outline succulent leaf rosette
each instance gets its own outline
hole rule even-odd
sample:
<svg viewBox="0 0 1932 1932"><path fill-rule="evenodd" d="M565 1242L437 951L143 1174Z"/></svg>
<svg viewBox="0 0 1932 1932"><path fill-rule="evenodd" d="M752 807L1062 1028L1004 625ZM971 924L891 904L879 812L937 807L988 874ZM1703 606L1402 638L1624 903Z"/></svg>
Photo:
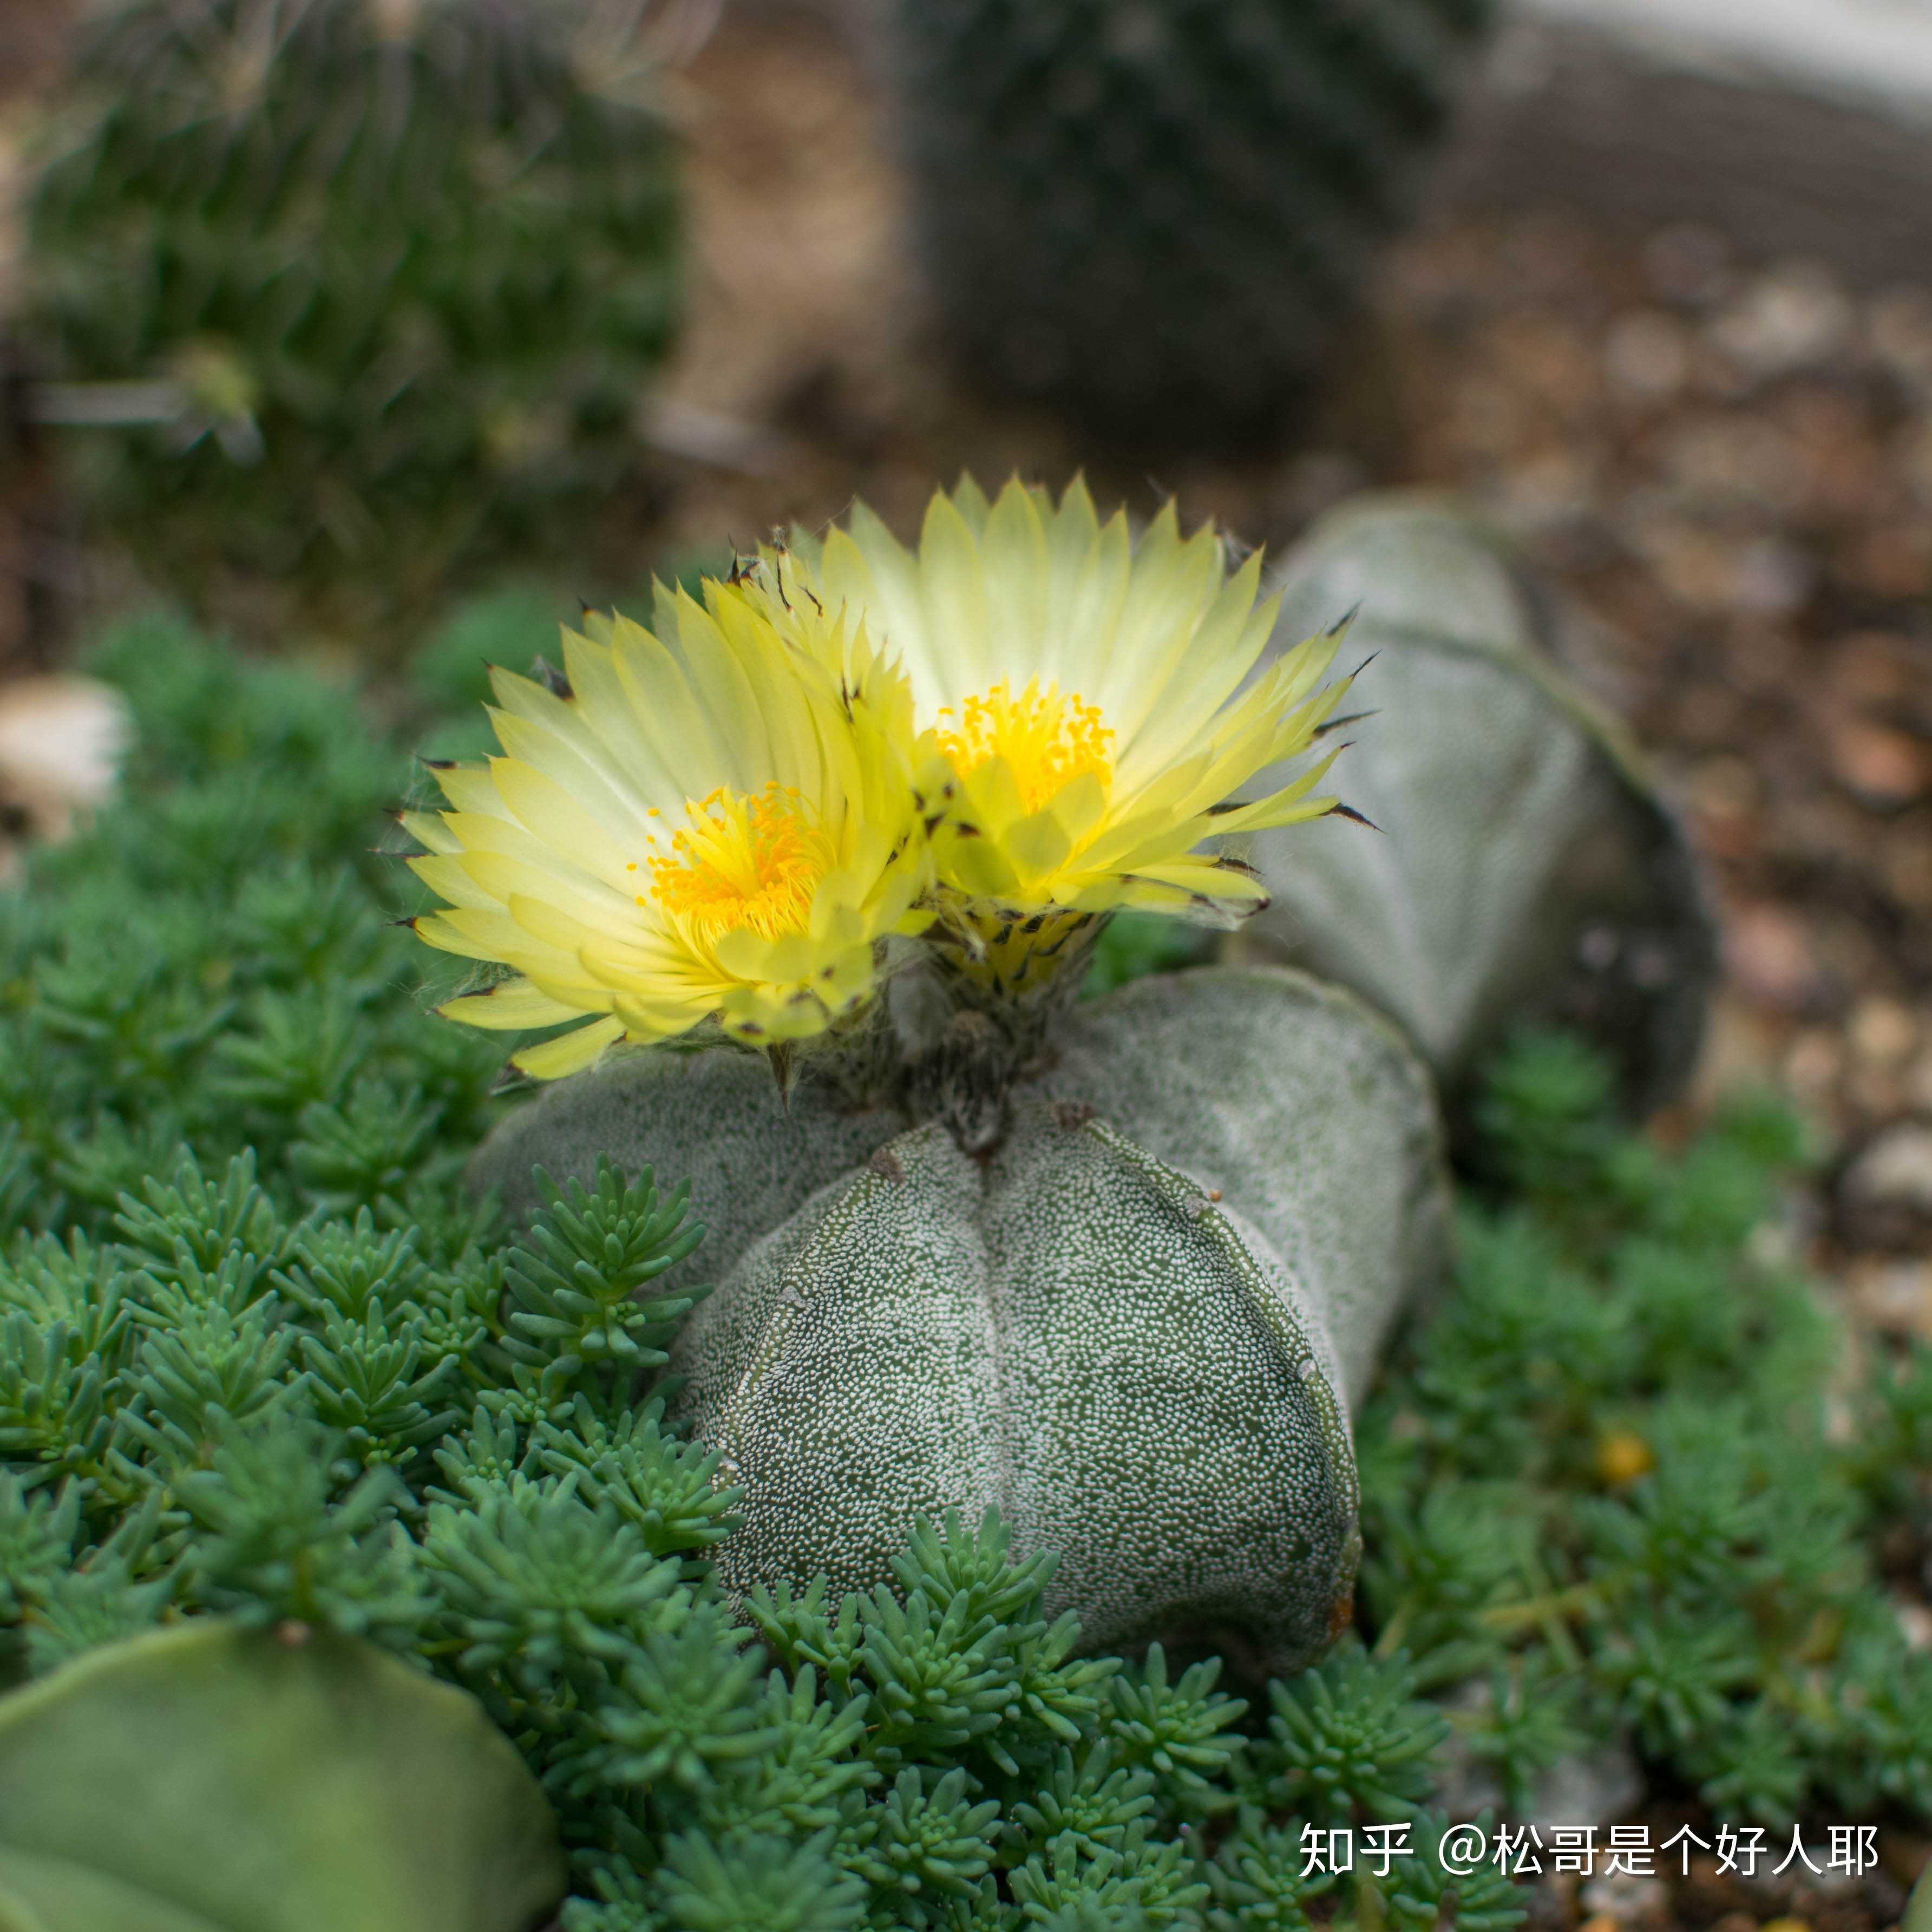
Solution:
<svg viewBox="0 0 1932 1932"><path fill-rule="evenodd" d="M1313 1654L1346 1621L1359 1541L1348 1411L1403 1300L1440 1265L1445 1203L1430 1089L1400 1034L1349 997L1286 970L1190 972L1074 1006L1092 939L1125 908L1232 926L1267 898L1226 840L1336 811L1318 740L1342 692L1331 631L1262 664L1276 615L1211 530L1184 537L1171 506L1136 540L1123 514L1102 522L1078 482L1059 498L1012 483L992 502L969 482L933 500L915 550L862 509L823 538L764 550L696 598L661 592L653 632L614 617L566 635L562 680L496 677L499 757L438 772L448 808L412 816L419 876L449 903L416 922L423 938L509 974L442 1009L470 1024L574 1028L514 1057L524 1072L559 1082L497 1131L472 1168L515 1210L532 1205L532 1170L590 1174L599 1156L691 1178L719 1282L676 1344L676 1406L743 1498L719 1576L736 1592L826 1574L838 1589L879 1584L915 1516L998 1508L1021 1547L1061 1553L1049 1607L1076 1610L1096 1643L1208 1634L1278 1668ZM778 1085L743 1053L606 1054L611 1048L716 1040L770 1055Z"/></svg>

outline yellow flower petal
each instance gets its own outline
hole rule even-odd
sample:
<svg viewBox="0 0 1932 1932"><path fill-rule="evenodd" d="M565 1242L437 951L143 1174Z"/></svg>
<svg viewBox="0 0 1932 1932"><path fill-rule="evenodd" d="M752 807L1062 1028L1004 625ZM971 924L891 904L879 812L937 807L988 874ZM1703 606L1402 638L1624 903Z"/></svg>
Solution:
<svg viewBox="0 0 1932 1932"><path fill-rule="evenodd" d="M1258 888L1225 867L1209 844L1217 832L1289 822L1333 806L1310 796L1321 768L1252 798L1241 794L1264 771L1302 756L1344 686L1318 688L1336 648L1334 638L1313 639L1257 671L1274 627L1275 602L1258 602L1260 557L1229 572L1222 542L1210 528L1184 536L1170 503L1134 542L1122 513L1102 522L1082 482L1060 497L1010 482L991 503L969 479L929 504L916 550L903 546L863 506L826 537L762 553L743 590L801 652L849 676L851 640L862 634L904 665L919 740L912 767L929 823L944 942L978 948L1006 986L1016 970L1030 984L1040 948L1030 946L1022 965L1003 937L1036 912L1078 907L1084 916L1148 902L1216 918L1258 903Z"/></svg>
<svg viewBox="0 0 1932 1932"><path fill-rule="evenodd" d="M516 1053L512 1058L513 1065L533 1078L550 1080L578 1072L592 1064L606 1048L624 1036L623 1022L614 1018L605 1018Z"/></svg>
<svg viewBox="0 0 1932 1932"><path fill-rule="evenodd" d="M460 996L436 1008L437 1012L483 1029L509 1030L546 1027L580 1016L581 1008L542 992L526 978L502 981L472 994Z"/></svg>
<svg viewBox="0 0 1932 1932"><path fill-rule="evenodd" d="M765 604L730 584L707 584L703 603L682 592L660 592L656 632L614 615L563 638L568 697L503 671L493 677L500 758L437 772L449 809L414 821L425 852L410 863L446 904L415 922L428 944L512 968L520 980L446 1004L449 1018L488 1027L550 1024L581 1012L596 1023L516 1054L515 1064L541 1078L578 1070L615 1040L668 1040L710 1022L743 1041L798 1042L846 1022L873 997L886 938L923 922L931 859L913 779L912 700L906 679L854 628L820 610L816 649L806 650L776 625Z"/></svg>

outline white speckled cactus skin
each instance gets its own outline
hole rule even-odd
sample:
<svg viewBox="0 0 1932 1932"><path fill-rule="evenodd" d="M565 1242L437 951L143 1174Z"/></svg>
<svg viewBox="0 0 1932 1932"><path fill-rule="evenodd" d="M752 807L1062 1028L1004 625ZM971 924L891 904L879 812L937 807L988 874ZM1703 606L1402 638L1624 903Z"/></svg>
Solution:
<svg viewBox="0 0 1932 1932"><path fill-rule="evenodd" d="M966 1155L938 1122L908 1124L887 1108L841 1114L808 1079L784 1113L762 1066L728 1054L634 1058L559 1084L499 1130L472 1169L519 1212L534 1204L530 1165L587 1175L598 1153L669 1180L688 1172L711 1238L698 1259L718 1281L676 1344L682 1413L732 1463L743 1526L718 1550L720 1579L734 1589L827 1572L835 1592L879 1583L916 1514L999 1505L1020 1547L1060 1552L1048 1607L1078 1611L1090 1644L1126 1646L1157 1636L1201 1638L1283 1670L1318 1652L1346 1613L1358 1543L1348 1414L1402 1304L1443 1265L1448 1210L1429 1082L1396 1033L1348 995L1284 970L1220 968L1142 982L1067 1016L1053 1064L1016 1094L1009 1132L983 1159Z"/></svg>
<svg viewBox="0 0 1932 1932"><path fill-rule="evenodd" d="M1582 1026L1614 1052L1637 1109L1667 1100L1694 1064L1716 964L1715 936L1689 845L1623 733L1556 665L1546 648L1552 626L1530 584L1498 538L1450 503L1417 493L1357 499L1322 519L1286 561L1277 642L1284 645L1360 608L1348 639L1352 654L1377 655L1352 698L1368 712L1338 772L1339 789L1382 834L1334 819L1258 837L1253 854L1274 900L1234 943L1240 952L1284 958L1354 988L1404 1026L1454 1101L1508 1025L1528 1018Z"/></svg>
<svg viewBox="0 0 1932 1932"><path fill-rule="evenodd" d="M1280 1259L1179 1174L1097 1119L1023 1101L1006 1139L982 1166L933 1122L895 1138L748 1252L676 1360L692 1376L682 1406L746 1492L741 1528L720 1551L722 1580L733 1586L827 1570L836 1590L882 1581L916 1510L998 1503L1020 1546L1059 1551L1052 1608L1077 1607L1089 1641L1113 1646L1189 1626L1234 1628L1274 1654L1317 1650L1352 1584L1357 1538L1354 1462L1328 1347Z"/></svg>

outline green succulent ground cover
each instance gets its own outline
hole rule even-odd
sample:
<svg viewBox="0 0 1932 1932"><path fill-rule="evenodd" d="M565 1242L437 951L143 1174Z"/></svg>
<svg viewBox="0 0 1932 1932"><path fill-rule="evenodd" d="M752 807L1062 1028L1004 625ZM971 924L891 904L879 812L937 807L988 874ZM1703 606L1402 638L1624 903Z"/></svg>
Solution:
<svg viewBox="0 0 1932 1932"><path fill-rule="evenodd" d="M1360 1633L1294 1682L1233 1687L1212 1660L1094 1659L1036 1610L1048 1557L1010 1562L998 1525L910 1526L895 1588L840 1604L781 1591L734 1622L709 1582L706 1553L730 1522L711 1461L632 1397L688 1303L650 1284L697 1240L672 1177L600 1176L520 1234L465 1198L460 1165L496 1112L501 1045L424 1012L424 950L390 926L408 891L376 814L410 786L409 764L353 694L296 670L248 668L172 623L149 619L116 631L95 667L128 690L141 727L126 800L0 903L0 1646L14 1680L154 1622L203 1612L362 1634L474 1694L544 1781L577 1863L566 1928L1296 1928L1330 1916L1398 1932L1514 1923L1521 1897L1493 1872L1452 1880L1434 1853L1452 1764L1487 1772L1511 1816L1532 1822L1538 1776L1564 1756L1629 1739L1652 1786L1738 1819L1932 1815L1932 1664L1901 1637L1879 1564L1922 1557L1932 1463L1932 1360L1919 1355L1846 1383L1840 1336L1780 1251L1780 1181L1802 1151L1791 1120L1768 1106L1739 1106L1675 1155L1611 1124L1605 1070L1564 1040L1525 1042L1491 1081L1457 1287L1409 1338L1358 1426L1366 1531ZM1302 1825L1408 1822L1412 1850L1382 1879L1303 1877ZM384 699L412 740L467 734L422 694L460 693L492 628L486 611L428 652L418 692ZM1157 935L1127 927L1112 938L1108 976L1164 964Z"/></svg>

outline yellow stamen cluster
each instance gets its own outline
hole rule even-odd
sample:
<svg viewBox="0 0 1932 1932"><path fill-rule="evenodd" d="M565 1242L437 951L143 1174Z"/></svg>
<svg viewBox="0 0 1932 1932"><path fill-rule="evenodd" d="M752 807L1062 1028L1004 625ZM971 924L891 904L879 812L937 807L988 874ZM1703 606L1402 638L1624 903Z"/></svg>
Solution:
<svg viewBox="0 0 1932 1932"><path fill-rule="evenodd" d="M806 930L816 890L836 862L836 855L809 804L796 787L782 788L775 782L751 796L717 787L705 799L688 803L686 825L670 837L668 851L656 853L646 862L652 896L667 913L709 942L730 930L744 928L770 940Z"/></svg>
<svg viewBox="0 0 1932 1932"><path fill-rule="evenodd" d="M1036 812L1076 778L1090 772L1104 787L1112 778L1110 748L1114 734L1104 723L1100 706L1085 704L1077 693L1063 697L1054 683L1042 687L1035 676L1016 700L1006 679L997 681L987 692L965 698L957 714L950 706L939 708L936 743L962 778L970 779L995 758L1004 761L1011 772L1026 810Z"/></svg>

